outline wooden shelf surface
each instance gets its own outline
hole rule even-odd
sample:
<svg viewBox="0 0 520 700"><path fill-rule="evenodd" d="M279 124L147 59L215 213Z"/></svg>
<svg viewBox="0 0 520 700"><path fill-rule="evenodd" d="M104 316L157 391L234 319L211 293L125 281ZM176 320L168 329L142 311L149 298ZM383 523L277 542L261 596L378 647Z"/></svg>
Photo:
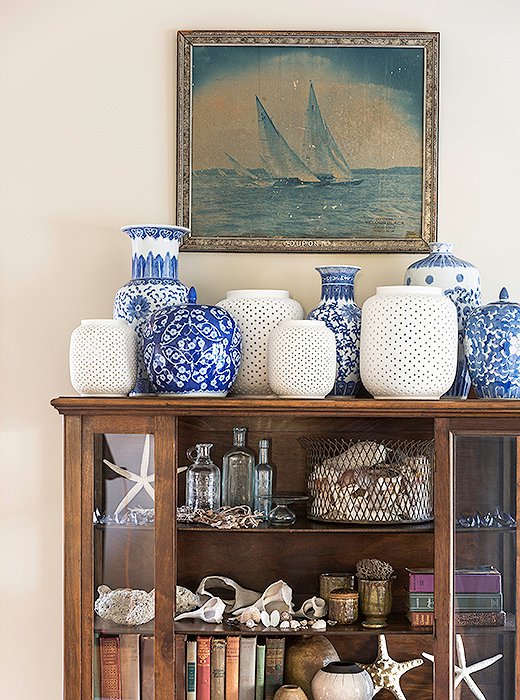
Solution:
<svg viewBox="0 0 520 700"><path fill-rule="evenodd" d="M344 534L357 533L369 534L374 533L432 533L434 529L433 520L425 523L394 525L382 525L378 524L370 525L350 525L346 523L324 523L310 520L303 517L297 519L294 524L287 526L275 526L268 523L262 523L256 528L232 529L226 530L204 525L181 523L176 524L178 534L185 532L199 532L204 535L213 532L217 533L270 534L321 533L340 533Z"/></svg>

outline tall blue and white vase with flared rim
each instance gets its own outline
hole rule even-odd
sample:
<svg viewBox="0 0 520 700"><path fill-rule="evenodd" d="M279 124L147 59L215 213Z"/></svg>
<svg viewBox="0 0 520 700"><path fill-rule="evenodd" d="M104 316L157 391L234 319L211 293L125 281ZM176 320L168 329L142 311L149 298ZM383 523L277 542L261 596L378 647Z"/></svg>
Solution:
<svg viewBox="0 0 520 700"><path fill-rule="evenodd" d="M502 288L499 300L476 309L470 315L466 324L464 343L469 370L475 391L479 398L503 399L520 399L520 304L510 301L507 289Z"/></svg>
<svg viewBox="0 0 520 700"><path fill-rule="evenodd" d="M360 354L361 310L354 302L354 287L355 277L361 268L354 266L338 265L316 267L322 278L322 287L321 300L317 307L308 314L308 319L324 321L327 326L335 334L336 344L337 374L332 395L341 396L353 396L357 393L360 383L359 358Z"/></svg>
<svg viewBox="0 0 520 700"><path fill-rule="evenodd" d="M404 281L406 285L432 286L442 288L444 295L453 301L457 309L458 323L458 346L457 373L453 384L444 397L467 398L471 387L471 382L464 351L464 333L467 320L471 312L481 304L480 276L476 267L471 263L456 257L453 253L453 243L434 242L430 244L431 252L429 256L410 265L405 272Z"/></svg>
<svg viewBox="0 0 520 700"><path fill-rule="evenodd" d="M183 237L189 234L189 230L180 226L158 225L136 225L123 227L121 231L127 234L132 242L132 279L117 291L114 302L114 317L126 320L135 331L138 338L138 362L137 379L133 394L146 394L154 392L149 380L143 357L143 348L144 334L151 315L158 309L187 302L189 292L188 288L178 280L178 267L179 245Z"/></svg>

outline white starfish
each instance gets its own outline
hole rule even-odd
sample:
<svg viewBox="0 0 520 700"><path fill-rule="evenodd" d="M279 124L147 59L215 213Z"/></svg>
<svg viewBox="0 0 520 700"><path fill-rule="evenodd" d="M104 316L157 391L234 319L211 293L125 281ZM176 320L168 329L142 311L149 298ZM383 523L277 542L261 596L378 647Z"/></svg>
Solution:
<svg viewBox="0 0 520 700"><path fill-rule="evenodd" d="M140 473L137 474L125 468L119 466L106 459L102 460L108 467L118 474L136 483L121 500L115 511L115 516L136 497L138 493L144 488L153 500L155 500L154 493L154 489L149 482L154 481L154 474L148 474L150 459L150 435L146 434L141 460Z"/></svg>
<svg viewBox="0 0 520 700"><path fill-rule="evenodd" d="M359 663L357 665L368 671L372 679L374 686L374 696L383 689L385 689L392 693L397 700L407 700L400 686L400 678L408 671L423 664L423 659L415 659L403 662L398 662L392 659L388 653L385 635L382 634L378 636L378 654L376 659L373 663L368 665Z"/></svg>
<svg viewBox="0 0 520 700"><path fill-rule="evenodd" d="M464 646L461 634L456 634L456 645L457 655L460 666L455 663L455 676L454 685L455 689L464 681L475 697L479 700L486 700L485 696L472 678L471 674L481 670L490 666L502 658L502 654L497 655L473 664L471 666L467 666ZM423 652L422 656L434 663L434 656Z"/></svg>

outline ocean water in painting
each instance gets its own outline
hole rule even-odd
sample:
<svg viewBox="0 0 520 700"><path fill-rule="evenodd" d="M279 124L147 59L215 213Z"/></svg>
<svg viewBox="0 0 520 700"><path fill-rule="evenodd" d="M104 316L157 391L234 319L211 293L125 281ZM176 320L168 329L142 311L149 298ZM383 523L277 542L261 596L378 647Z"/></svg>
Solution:
<svg viewBox="0 0 520 700"><path fill-rule="evenodd" d="M407 239L421 237L423 182L423 120L424 56L421 49L375 47L257 47L209 46L194 48L191 197L191 229L194 237L284 238L289 241L320 239Z"/></svg>
<svg viewBox="0 0 520 700"><path fill-rule="evenodd" d="M239 177L230 169L211 169L195 173L193 180L193 229L211 237L213 231L225 237L267 237L280 236L305 239L349 239L399 239L417 236L421 226L421 202L422 172L420 168L397 168L380 171L375 170L353 171L355 178L362 181L357 184L301 185L279 185L267 183L268 176L256 184L251 180Z"/></svg>

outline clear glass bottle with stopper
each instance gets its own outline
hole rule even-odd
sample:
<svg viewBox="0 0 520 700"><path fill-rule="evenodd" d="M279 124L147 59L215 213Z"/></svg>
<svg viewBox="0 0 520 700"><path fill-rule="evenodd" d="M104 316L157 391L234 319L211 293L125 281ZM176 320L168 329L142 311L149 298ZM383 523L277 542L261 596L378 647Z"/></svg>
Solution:
<svg viewBox="0 0 520 700"><path fill-rule="evenodd" d="M199 443L187 450L187 457L194 462L188 467L186 479L186 505L192 509L215 510L221 506L221 473L219 467L212 462L210 451L214 444L208 443Z"/></svg>
<svg viewBox="0 0 520 700"><path fill-rule="evenodd" d="M262 512L266 521L272 508L272 493L273 469L268 460L269 440L262 438L259 442L259 455L258 462L254 470L254 484L253 488L254 500L254 510Z"/></svg>
<svg viewBox="0 0 520 700"><path fill-rule="evenodd" d="M233 427L233 447L226 452L223 457L223 472L222 477L223 485L222 504L226 506L248 505L253 507L253 477L255 462L255 455L246 445L246 437L247 427Z"/></svg>

